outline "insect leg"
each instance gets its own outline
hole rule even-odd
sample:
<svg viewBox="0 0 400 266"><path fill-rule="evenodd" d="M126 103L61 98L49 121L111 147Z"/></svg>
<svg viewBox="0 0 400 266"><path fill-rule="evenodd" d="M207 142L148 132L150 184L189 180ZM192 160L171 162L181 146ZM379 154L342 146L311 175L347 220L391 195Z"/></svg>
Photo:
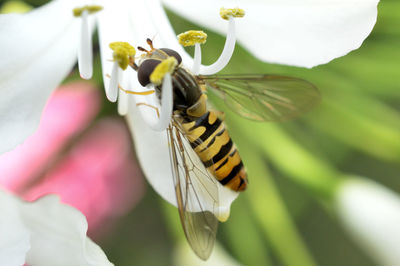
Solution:
<svg viewBox="0 0 400 266"><path fill-rule="evenodd" d="M118 88L128 94L141 95L149 95L155 93L155 90L151 90L142 92L138 92L127 90L126 90L119 84L118 83ZM108 74L106 74L106 77L110 78L112 77Z"/></svg>
<svg viewBox="0 0 400 266"><path fill-rule="evenodd" d="M158 119L160 116L159 112L159 108L158 108L155 106L145 103L137 103L136 106L140 106L142 105L152 108L156 110L157 115Z"/></svg>
<svg viewBox="0 0 400 266"><path fill-rule="evenodd" d="M213 110L213 111L217 116L220 120L224 121L225 119L225 112L217 110Z"/></svg>
<svg viewBox="0 0 400 266"><path fill-rule="evenodd" d="M141 92L137 92L123 89L121 86L118 86L120 90L121 90L128 94L141 95L149 95L155 93L155 91L153 90Z"/></svg>

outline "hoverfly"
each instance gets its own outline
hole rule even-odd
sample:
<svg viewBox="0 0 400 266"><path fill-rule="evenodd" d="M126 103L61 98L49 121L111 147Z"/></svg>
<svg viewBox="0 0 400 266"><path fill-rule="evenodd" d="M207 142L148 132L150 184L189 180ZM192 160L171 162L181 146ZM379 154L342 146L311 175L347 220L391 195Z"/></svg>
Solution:
<svg viewBox="0 0 400 266"><path fill-rule="evenodd" d="M234 111L245 118L261 121L280 121L288 119L307 111L319 101L320 97L318 89L309 82L299 79L290 77L270 75L227 75L215 76L194 75L182 65L182 58L176 51L166 48L154 49L151 39L146 39L151 48L150 52L139 46L139 50L146 52L134 68L137 72L139 83L144 87L150 84L150 75L158 64L169 57L175 57L178 63L171 75L173 88L173 116L167 130L177 204L181 221L185 235L192 249L201 259L206 260L210 255L215 241L218 222L215 214L218 210L220 187L228 191L237 192L245 190L248 182L245 169L237 149L229 135L222 118L216 112L207 108L207 97L204 92L208 89L216 91ZM155 86L156 94L160 98L162 86Z"/></svg>

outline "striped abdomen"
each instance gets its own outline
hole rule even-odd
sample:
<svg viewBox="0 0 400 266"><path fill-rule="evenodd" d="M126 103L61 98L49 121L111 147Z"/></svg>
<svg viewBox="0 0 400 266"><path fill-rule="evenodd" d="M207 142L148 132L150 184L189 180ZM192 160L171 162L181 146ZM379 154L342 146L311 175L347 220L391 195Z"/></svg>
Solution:
<svg viewBox="0 0 400 266"><path fill-rule="evenodd" d="M202 116L188 121L188 119L182 123L182 128L186 131L186 135L193 149L198 155L207 169L211 172L222 185L226 186L235 191L241 191L245 189L247 184L247 175L240 156L225 127L223 121L218 118L215 112L211 111L207 111Z"/></svg>

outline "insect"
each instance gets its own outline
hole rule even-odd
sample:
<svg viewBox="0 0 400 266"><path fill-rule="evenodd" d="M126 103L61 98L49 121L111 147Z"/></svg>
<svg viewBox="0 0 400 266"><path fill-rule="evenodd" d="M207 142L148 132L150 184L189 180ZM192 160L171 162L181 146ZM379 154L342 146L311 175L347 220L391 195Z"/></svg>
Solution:
<svg viewBox="0 0 400 266"><path fill-rule="evenodd" d="M229 192L239 192L245 190L248 183L246 172L238 151L229 134L219 113L207 108L207 97L204 91L211 90L217 92L234 111L245 118L262 121L279 121L291 118L308 110L319 101L320 95L317 88L309 82L299 79L290 77L269 75L250 75L214 76L194 75L181 64L182 58L176 51L166 48L154 49L151 39L146 39L151 48L150 52L139 46L139 50L146 52L142 57L138 65L133 66L138 74L138 80L143 87L150 84L150 76L158 64L169 57L175 57L178 63L172 73L173 97L173 117L167 130L177 203L181 222L187 239L194 252L205 261L210 256L215 240L218 224L218 220L215 214L218 210L221 187ZM160 98L162 86L158 85L155 89Z"/></svg>

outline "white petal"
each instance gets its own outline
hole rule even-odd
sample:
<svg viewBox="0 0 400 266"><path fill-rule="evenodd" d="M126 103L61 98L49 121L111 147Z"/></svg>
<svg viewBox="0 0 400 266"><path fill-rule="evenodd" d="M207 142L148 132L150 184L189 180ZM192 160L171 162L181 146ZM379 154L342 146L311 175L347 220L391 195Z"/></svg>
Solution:
<svg viewBox="0 0 400 266"><path fill-rule="evenodd" d="M0 265L22 265L26 263L29 265L48 266L91 265L95 266L100 265L112 265L107 258L102 250L86 236L87 224L85 217L77 210L67 205L60 203L58 197L53 195L44 197L34 202L24 202L12 195L0 189L0 210L2 214L2 219L0 219Z"/></svg>
<svg viewBox="0 0 400 266"><path fill-rule="evenodd" d="M87 225L85 217L78 211L72 207L59 202L59 198L53 194L39 199L33 203L25 203L21 209L21 218L32 234L31 243L32 248L27 255L27 263L30 265L91 265L95 266L100 265L112 265L98 246L86 237Z"/></svg>
<svg viewBox="0 0 400 266"><path fill-rule="evenodd" d="M30 248L30 233L23 223L20 216L18 208L19 208L19 203L14 196L8 194L0 189L0 210L1 214L0 225L0 265L15 266L19 266L25 263L26 254Z"/></svg>
<svg viewBox="0 0 400 266"><path fill-rule="evenodd" d="M359 47L371 31L376 21L378 0L335 0L325 1L311 0L295 1L291 0L249 1L223 1L205 0L200 3L196 0L162 0L166 5L180 15L194 22L214 30L222 34L226 34L227 23L220 18L218 13L220 7L239 7L244 9L246 13L245 17L237 20L237 40L253 54L262 60L269 62L298 66L311 67L326 63L335 58L342 56Z"/></svg>
<svg viewBox="0 0 400 266"><path fill-rule="evenodd" d="M133 135L137 156L146 177L154 189L167 201L176 206L176 199L172 175L171 163L169 153L167 136L165 131L160 132L152 130L146 125L137 109L138 108L131 107L127 117L127 121Z"/></svg>
<svg viewBox="0 0 400 266"><path fill-rule="evenodd" d="M390 266L398 266L400 261L400 197L396 194L388 189L374 182L360 179L346 181L340 186L336 196L336 205L339 217L349 233L360 246L364 248L366 252L374 258L379 265Z"/></svg>
<svg viewBox="0 0 400 266"><path fill-rule="evenodd" d="M191 67L193 64L193 60L190 56L177 41L177 35L174 31L165 12L162 7L160 0L147 0L142 2L144 2L147 9L148 14L151 14L147 19L151 18L152 23L156 30L152 34L150 38L154 37L154 42L157 47L164 47L172 49L176 51L181 55L183 64L188 67ZM198 5L198 2L193 3ZM162 44L163 46L159 45Z"/></svg>
<svg viewBox="0 0 400 266"><path fill-rule="evenodd" d="M0 36L8 36L0 41L0 94L0 137L1 141L0 152L10 150L34 132L37 128L43 108L49 96L53 90L68 74L76 60L77 46L79 35L79 25L72 16L72 4L80 1L58 0L48 4L27 14L9 14L0 16Z"/></svg>

